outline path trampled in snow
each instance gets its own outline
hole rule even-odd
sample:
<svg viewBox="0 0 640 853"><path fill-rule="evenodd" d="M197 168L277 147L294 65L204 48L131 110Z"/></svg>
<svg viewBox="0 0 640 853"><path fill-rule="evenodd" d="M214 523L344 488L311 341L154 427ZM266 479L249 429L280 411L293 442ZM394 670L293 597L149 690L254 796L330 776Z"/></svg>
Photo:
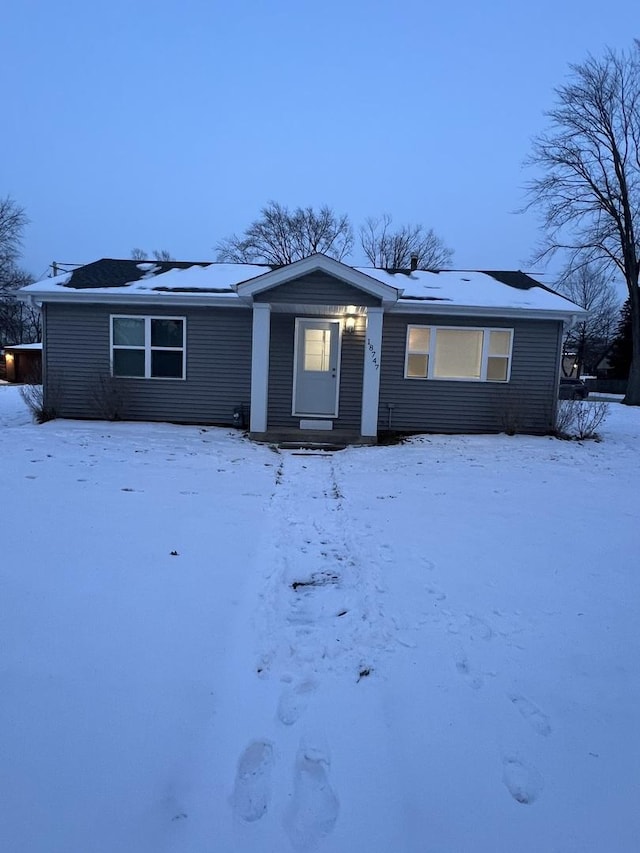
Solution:
<svg viewBox="0 0 640 853"><path fill-rule="evenodd" d="M303 696L324 673L342 674L356 682L363 671L373 669L377 656L392 645L393 626L384 613L379 551L370 536L368 542L345 500L336 472L335 458L332 454L313 455L284 451L280 455L273 492L267 511L272 538L264 553L266 582L257 609L260 635L265 638L265 647L259 660L261 674L281 677L290 672L300 686L297 693Z"/></svg>

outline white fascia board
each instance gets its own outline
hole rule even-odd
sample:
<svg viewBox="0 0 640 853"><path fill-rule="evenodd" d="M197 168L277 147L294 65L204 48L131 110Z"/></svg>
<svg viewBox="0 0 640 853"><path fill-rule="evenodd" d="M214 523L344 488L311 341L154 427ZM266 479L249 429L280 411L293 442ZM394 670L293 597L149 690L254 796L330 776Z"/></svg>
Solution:
<svg viewBox="0 0 640 853"><path fill-rule="evenodd" d="M489 306L470 306L454 305L444 302L399 302L387 310L396 313L443 315L478 317L489 317L513 319L544 319L568 322L574 322L589 313L581 309L566 311L550 309Z"/></svg>
<svg viewBox="0 0 640 853"><path fill-rule="evenodd" d="M236 286L237 292L240 297L247 298L315 271L322 271L369 294L381 299L384 304L394 304L398 298L399 291L395 288L385 284L361 272L346 264L321 254L316 254L269 272Z"/></svg>
<svg viewBox="0 0 640 853"><path fill-rule="evenodd" d="M247 305L234 294L226 296L193 292L184 293L158 292L147 291L140 293L121 293L115 289L91 290L70 289L66 292L61 293L44 290L40 292L32 291L25 293L17 293L18 299L25 302L35 302L39 304L52 302L91 304L147 305L188 306L238 308L246 309Z"/></svg>

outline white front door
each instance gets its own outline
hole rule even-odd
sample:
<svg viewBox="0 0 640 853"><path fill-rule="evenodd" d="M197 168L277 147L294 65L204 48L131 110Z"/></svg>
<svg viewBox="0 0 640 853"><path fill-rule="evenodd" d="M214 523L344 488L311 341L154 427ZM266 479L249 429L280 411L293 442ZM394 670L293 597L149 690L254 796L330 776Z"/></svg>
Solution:
<svg viewBox="0 0 640 853"><path fill-rule="evenodd" d="M338 397L340 354L340 321L297 318L295 328L294 374L293 391L293 414L302 416L333 417L338 416Z"/></svg>

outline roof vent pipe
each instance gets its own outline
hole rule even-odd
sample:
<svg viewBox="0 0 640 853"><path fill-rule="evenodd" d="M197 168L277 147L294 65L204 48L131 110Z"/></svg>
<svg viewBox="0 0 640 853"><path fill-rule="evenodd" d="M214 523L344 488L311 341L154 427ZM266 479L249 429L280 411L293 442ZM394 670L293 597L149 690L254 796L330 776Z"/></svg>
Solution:
<svg viewBox="0 0 640 853"><path fill-rule="evenodd" d="M417 270L418 264L418 255L416 254L412 254L410 258L410 269L412 272Z"/></svg>

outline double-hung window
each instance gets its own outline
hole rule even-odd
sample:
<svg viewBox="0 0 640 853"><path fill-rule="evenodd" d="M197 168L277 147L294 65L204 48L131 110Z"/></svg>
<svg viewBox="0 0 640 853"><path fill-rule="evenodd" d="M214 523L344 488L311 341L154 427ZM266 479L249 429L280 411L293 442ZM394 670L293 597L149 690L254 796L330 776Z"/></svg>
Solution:
<svg viewBox="0 0 640 853"><path fill-rule="evenodd" d="M409 325L407 329L405 364L405 379L439 379L502 382L507 382L510 376L513 329L441 327Z"/></svg>
<svg viewBox="0 0 640 853"><path fill-rule="evenodd" d="M111 317L111 352L112 374L119 377L184 379L186 375L186 354L185 339L186 321L184 317L164 317L115 315Z"/></svg>

